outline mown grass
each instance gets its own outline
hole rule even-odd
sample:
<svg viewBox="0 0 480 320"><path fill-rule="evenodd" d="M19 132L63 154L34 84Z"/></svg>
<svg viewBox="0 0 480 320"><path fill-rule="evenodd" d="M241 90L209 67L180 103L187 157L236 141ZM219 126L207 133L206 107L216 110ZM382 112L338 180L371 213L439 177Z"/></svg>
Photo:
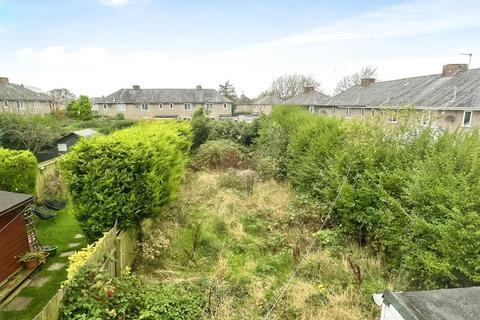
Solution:
<svg viewBox="0 0 480 320"><path fill-rule="evenodd" d="M288 278L305 253L307 245L311 242L318 227L315 219L310 219L311 213L300 207L294 193L287 184L270 181L258 183L251 195L242 190L225 188L221 183L224 173L188 173L185 178L177 201L165 209L162 217L151 226L160 229L170 240L171 246L166 255L152 263L140 263L136 266L147 282L159 283L191 283L200 280L209 284L205 293L208 303L206 319L257 319L265 315ZM401 275L392 276L385 270L383 262L368 251L341 241L331 241L333 231L322 241L318 241L310 254L302 264L298 274L287 289L283 298L276 307L272 319L376 319L380 314L371 297L372 293L381 292L386 288L404 289L405 285ZM317 215L322 215L321 209L315 208ZM205 290L203 285L197 290Z"/></svg>
<svg viewBox="0 0 480 320"><path fill-rule="evenodd" d="M66 278L66 272L65 268L55 271L47 271L48 267L57 262L66 264L66 268L68 261L68 257L59 257L60 253L74 250L78 250L86 245L84 238L80 239L74 239L75 235L82 232L71 211L68 208L59 212L57 217L52 220L38 220L37 225L37 233L42 245L58 245L57 254L54 258L48 258L46 263L34 274L34 277L51 277L42 287L38 288L28 286L19 293L19 296L32 297L34 298L25 310L20 311L0 312L0 319L5 320L29 320L34 318L59 289L61 284ZM68 247L68 243L79 242L80 246L73 249Z"/></svg>

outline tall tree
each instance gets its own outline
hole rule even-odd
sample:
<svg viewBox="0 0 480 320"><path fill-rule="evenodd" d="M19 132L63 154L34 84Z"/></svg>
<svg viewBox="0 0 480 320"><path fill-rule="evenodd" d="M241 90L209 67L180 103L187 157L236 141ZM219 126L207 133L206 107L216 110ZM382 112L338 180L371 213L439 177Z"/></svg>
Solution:
<svg viewBox="0 0 480 320"><path fill-rule="evenodd" d="M275 95L282 99L286 100L299 94L303 92L304 87L315 87L315 89L321 91L320 87L321 83L315 79L312 75L294 74L288 74L279 77L272 82L268 90L261 93L261 96L271 95Z"/></svg>
<svg viewBox="0 0 480 320"><path fill-rule="evenodd" d="M64 88L56 88L58 89L53 89L48 91L47 94L54 98L55 100L63 103L67 103L73 100L77 99L77 97L71 92L68 89Z"/></svg>
<svg viewBox="0 0 480 320"><path fill-rule="evenodd" d="M70 101L67 105L66 108L66 113L67 117L76 119L85 120L91 120L93 117L92 106L87 96L80 96L79 99Z"/></svg>
<svg viewBox="0 0 480 320"><path fill-rule="evenodd" d="M219 87L219 92L224 96L229 99L233 101L236 101L237 97L235 89L235 87L231 84L229 80L224 83L226 84L220 84Z"/></svg>
<svg viewBox="0 0 480 320"><path fill-rule="evenodd" d="M359 71L353 74L345 76L338 82L334 90L335 95L343 92L356 85L360 84L362 79L369 78L373 78L377 77L377 68L372 66L366 66Z"/></svg>

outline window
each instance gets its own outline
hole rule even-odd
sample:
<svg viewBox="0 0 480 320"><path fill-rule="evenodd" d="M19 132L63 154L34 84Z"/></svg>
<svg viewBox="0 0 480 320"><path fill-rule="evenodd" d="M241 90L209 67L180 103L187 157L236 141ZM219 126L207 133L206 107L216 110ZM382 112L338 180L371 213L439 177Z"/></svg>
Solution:
<svg viewBox="0 0 480 320"><path fill-rule="evenodd" d="M103 109L106 110L107 110L107 104L103 104Z"/></svg>
<svg viewBox="0 0 480 320"><path fill-rule="evenodd" d="M423 112L422 114L421 125L425 127L428 126L429 126L431 119L431 113L429 112Z"/></svg>
<svg viewBox="0 0 480 320"><path fill-rule="evenodd" d="M99 107L99 105L97 104L93 104L92 107L93 112L94 111L98 111Z"/></svg>
<svg viewBox="0 0 480 320"><path fill-rule="evenodd" d="M227 109L227 104L225 102L223 105L224 110L225 109Z"/></svg>
<svg viewBox="0 0 480 320"><path fill-rule="evenodd" d="M314 113L315 111L315 107L313 106L309 106L309 112Z"/></svg>
<svg viewBox="0 0 480 320"><path fill-rule="evenodd" d="M462 124L464 128L465 127L469 127L471 126L472 118L472 111L464 111Z"/></svg>
<svg viewBox="0 0 480 320"><path fill-rule="evenodd" d="M25 107L25 106L23 101L16 101L17 107L19 109L24 109Z"/></svg>
<svg viewBox="0 0 480 320"><path fill-rule="evenodd" d="M126 110L126 104L117 104L117 111L121 112L125 112Z"/></svg>
<svg viewBox="0 0 480 320"><path fill-rule="evenodd" d="M173 109L174 107L173 103L170 103L170 109Z"/></svg>
<svg viewBox="0 0 480 320"><path fill-rule="evenodd" d="M363 107L361 110L361 116L363 117L365 114L365 110Z"/></svg>
<svg viewBox="0 0 480 320"><path fill-rule="evenodd" d="M185 103L184 106L184 110L191 111L192 109L192 104L190 103Z"/></svg>
<svg viewBox="0 0 480 320"><path fill-rule="evenodd" d="M4 107L8 107L9 106L9 102L10 101L6 100L4 102Z"/></svg>
<svg viewBox="0 0 480 320"><path fill-rule="evenodd" d="M39 101L33 101L33 107L36 108L40 108L40 104Z"/></svg>
<svg viewBox="0 0 480 320"><path fill-rule="evenodd" d="M208 110L213 110L213 104L211 103L205 103L205 109Z"/></svg>
<svg viewBox="0 0 480 320"><path fill-rule="evenodd" d="M397 123L397 119L398 111L396 110L392 110L394 111L390 111L388 112L387 121L389 123Z"/></svg>
<svg viewBox="0 0 480 320"><path fill-rule="evenodd" d="M148 107L149 107L148 103L142 103L141 106L141 110L144 111L148 111Z"/></svg>
<svg viewBox="0 0 480 320"><path fill-rule="evenodd" d="M345 118L350 118L351 114L350 113L350 108L346 108L345 111Z"/></svg>
<svg viewBox="0 0 480 320"><path fill-rule="evenodd" d="M163 109L163 104L161 102L159 105L159 109Z"/></svg>

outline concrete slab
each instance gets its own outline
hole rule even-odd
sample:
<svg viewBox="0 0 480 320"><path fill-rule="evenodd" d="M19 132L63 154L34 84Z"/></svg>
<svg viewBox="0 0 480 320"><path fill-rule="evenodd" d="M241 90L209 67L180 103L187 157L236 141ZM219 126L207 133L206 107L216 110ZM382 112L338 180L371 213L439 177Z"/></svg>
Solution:
<svg viewBox="0 0 480 320"><path fill-rule="evenodd" d="M82 234L77 234L73 237L76 239L80 239L84 237Z"/></svg>
<svg viewBox="0 0 480 320"><path fill-rule="evenodd" d="M35 277L31 282L29 285L31 287L41 287L51 278L48 276L44 276L46 277Z"/></svg>
<svg viewBox="0 0 480 320"><path fill-rule="evenodd" d="M9 303L7 307L4 308L4 311L20 311L26 309L26 308L33 299L33 297L17 297Z"/></svg>
<svg viewBox="0 0 480 320"><path fill-rule="evenodd" d="M68 246L70 248L78 247L80 244L81 243L69 243Z"/></svg>
<svg viewBox="0 0 480 320"><path fill-rule="evenodd" d="M65 263L54 263L46 270L51 271L56 271L61 269L67 264Z"/></svg>
<svg viewBox="0 0 480 320"><path fill-rule="evenodd" d="M59 257L67 257L71 256L74 252L75 251L67 251L69 252L64 252L59 255Z"/></svg>

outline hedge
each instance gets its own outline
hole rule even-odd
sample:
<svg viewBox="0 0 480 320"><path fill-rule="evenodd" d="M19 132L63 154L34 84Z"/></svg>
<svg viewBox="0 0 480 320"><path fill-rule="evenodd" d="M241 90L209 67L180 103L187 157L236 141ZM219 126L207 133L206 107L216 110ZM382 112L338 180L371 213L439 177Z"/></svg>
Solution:
<svg viewBox="0 0 480 320"><path fill-rule="evenodd" d="M160 207L174 198L179 184L181 174L187 162L191 141L190 125L186 123L168 122L145 122L127 129L119 130L110 135L81 140L65 158L61 165L71 194L77 219L89 241L97 239L103 232L109 230L117 220L119 229L125 229L134 224L159 212Z"/></svg>
<svg viewBox="0 0 480 320"><path fill-rule="evenodd" d="M14 192L34 194L35 189L36 177L38 168L37 167L37 161L33 154L29 151L19 151L0 148L0 190Z"/></svg>

